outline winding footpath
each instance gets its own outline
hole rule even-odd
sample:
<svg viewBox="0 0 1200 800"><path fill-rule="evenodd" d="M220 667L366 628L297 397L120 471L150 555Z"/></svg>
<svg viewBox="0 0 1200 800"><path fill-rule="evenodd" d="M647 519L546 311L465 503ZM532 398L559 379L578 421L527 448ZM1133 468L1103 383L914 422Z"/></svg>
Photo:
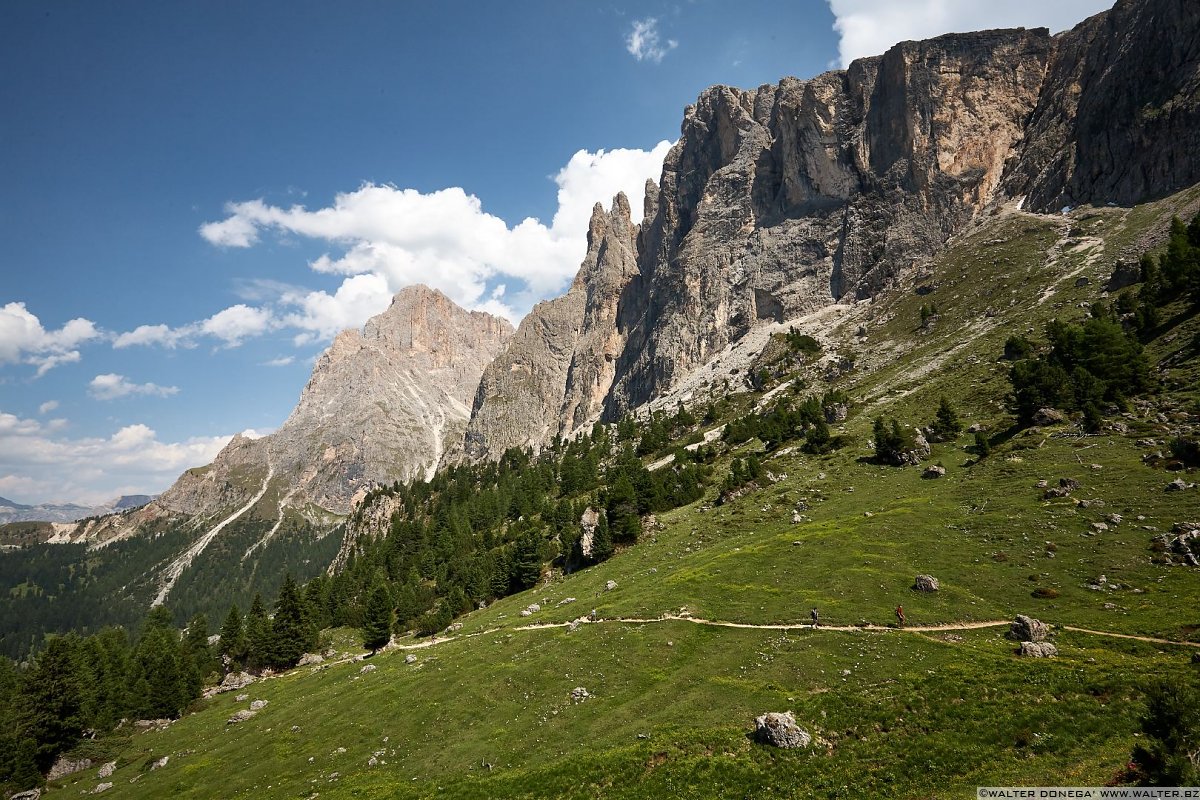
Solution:
<svg viewBox="0 0 1200 800"><path fill-rule="evenodd" d="M535 623L511 627L494 627L466 634L441 636L410 644L393 643L388 649L403 650L423 649L460 640L510 631L527 631L569 628L580 625L611 624L643 625L671 622L683 622L714 627L742 629L786 631L904 633L922 634L974 630L1010 626L1012 620L993 620L925 625L907 625L902 628L869 624L863 625L813 625L809 623L771 623L757 624L705 619L688 615L666 614L658 617L648 618L618 617L591 620L585 617L574 621ZM1200 648L1200 642L1191 642L1097 630L1066 625L1057 625L1060 629L1092 636L1138 641L1153 644Z"/></svg>

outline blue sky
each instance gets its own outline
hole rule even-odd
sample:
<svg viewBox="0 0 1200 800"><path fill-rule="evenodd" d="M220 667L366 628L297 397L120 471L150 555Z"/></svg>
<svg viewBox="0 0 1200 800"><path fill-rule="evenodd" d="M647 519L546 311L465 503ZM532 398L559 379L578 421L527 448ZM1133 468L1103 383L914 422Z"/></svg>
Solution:
<svg viewBox="0 0 1200 800"><path fill-rule="evenodd" d="M94 502L122 493L162 491L183 468L207 462L235 430L273 430L288 414L316 356L339 328L359 325L405 283L429 281L462 303L519 318L535 301L564 291L582 256L589 207L626 187L639 211L641 183L657 173L687 104L712 83L756 86L789 75L809 77L900 40L984 27L1043 24L1059 30L1108 5L1102 0L1005 4L935 0L797 0L790 2L509 3L295 2L15 2L0 7L0 495L22 502L73 499Z"/></svg>

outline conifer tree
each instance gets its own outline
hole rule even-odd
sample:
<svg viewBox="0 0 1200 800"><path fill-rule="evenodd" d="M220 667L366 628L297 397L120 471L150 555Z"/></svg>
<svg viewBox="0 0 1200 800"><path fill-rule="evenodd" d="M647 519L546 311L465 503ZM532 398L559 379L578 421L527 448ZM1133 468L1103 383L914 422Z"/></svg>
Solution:
<svg viewBox="0 0 1200 800"><path fill-rule="evenodd" d="M960 433L963 427L958 417L957 412L944 395L940 399L935 419L931 427L934 436L939 440L944 441L953 439Z"/></svg>
<svg viewBox="0 0 1200 800"><path fill-rule="evenodd" d="M272 656L269 663L278 667L293 667L305 652L315 646L315 632L308 621L304 603L300 595L299 589L289 572L281 586L276 605L276 611L272 624Z"/></svg>
<svg viewBox="0 0 1200 800"><path fill-rule="evenodd" d="M591 558L597 563L604 561L611 557L614 551L614 546L606 514L601 513L597 527L593 537L591 552Z"/></svg>
<svg viewBox="0 0 1200 800"><path fill-rule="evenodd" d="M365 611L364 622L362 633L363 646L375 653L390 641L393 619L393 611L392 602L387 589L382 585L378 585L369 597Z"/></svg>
<svg viewBox="0 0 1200 800"><path fill-rule="evenodd" d="M133 676L134 713L143 718L172 718L177 717L193 696L192 691L197 685L188 672L178 631L174 627L171 614L165 607L159 606L150 611L134 653Z"/></svg>
<svg viewBox="0 0 1200 800"><path fill-rule="evenodd" d="M241 663L245 659L247 646L246 635L243 620L237 605L233 604L221 628L219 645L220 653L234 663Z"/></svg>
<svg viewBox="0 0 1200 800"><path fill-rule="evenodd" d="M272 634L270 621L267 617L265 606L260 594L256 594L246 617L245 622L247 653L246 657L247 665L254 669L260 669L271 664L273 659L272 646Z"/></svg>
<svg viewBox="0 0 1200 800"><path fill-rule="evenodd" d="M84 727L82 688L79 684L74 662L74 652L78 639L74 635L65 637L52 637L38 656L34 667L23 675L20 699L22 706L22 728L26 736L36 743L33 756L38 768L43 772L49 768L58 754L72 746L81 735Z"/></svg>

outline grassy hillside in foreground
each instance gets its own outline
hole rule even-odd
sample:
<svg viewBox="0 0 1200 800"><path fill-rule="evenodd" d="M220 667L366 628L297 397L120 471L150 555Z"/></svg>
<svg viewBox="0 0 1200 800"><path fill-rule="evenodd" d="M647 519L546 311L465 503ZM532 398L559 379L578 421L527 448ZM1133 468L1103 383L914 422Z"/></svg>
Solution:
<svg viewBox="0 0 1200 800"><path fill-rule="evenodd" d="M1189 193L1145 208L1080 210L1068 217L998 216L956 242L920 276L851 314L838 332L858 367L836 383L854 400L841 450L819 457L788 448L759 457L777 480L719 507L706 499L659 516L654 530L607 562L505 599L463 619L464 628L428 647L389 650L369 660L308 667L250 686L246 702L222 694L165 729L87 743L91 757L118 761L107 797L315 797L960 797L977 785L1102 785L1118 775L1136 741L1144 685L1153 679L1200 683L1195 647L1117 639L1058 629L1056 659L1020 659L1000 627L943 631L738 629L656 619L670 613L747 624L800 623L815 605L828 625L887 624L901 602L912 625L1004 620L1024 612L1058 625L1200 643L1200 570L1156 563L1150 538L1180 521L1200 520L1200 491L1163 492L1172 475L1143 463L1144 442L1196 427L1196 318L1187 316L1148 347L1167 391L1113 419L1126 428L1086 437L1070 425L1015 431L1004 407L1008 364L996 361L1009 334L1038 335L1051 317L1077 320L1097 297L1121 250L1195 200ZM882 467L869 461L871 420L878 414L927 425L941 395L955 403L965 422L985 425L994 440L991 456L981 460L966 449L972 437L935 445L928 463L943 463L946 477L924 481L918 468ZM749 741L754 715L787 708L818 738L808 751L777 751ZM1081 484L1071 497L1046 501L1036 483L1067 477ZM66 778L51 797L89 791L99 782L94 769ZM225 719L255 698L269 702L252 720L228 726ZM909 590L916 573L935 574L943 588L930 596ZM527 626L573 620L594 609L602 622L568 628ZM762 445L752 441L723 455L717 471ZM937 303L935 324L921 326L920 306ZM585 687L593 697L572 703L574 687ZM544 609L526 618L518 612L535 601ZM1054 589L1058 597L1035 599L1035 589Z"/></svg>

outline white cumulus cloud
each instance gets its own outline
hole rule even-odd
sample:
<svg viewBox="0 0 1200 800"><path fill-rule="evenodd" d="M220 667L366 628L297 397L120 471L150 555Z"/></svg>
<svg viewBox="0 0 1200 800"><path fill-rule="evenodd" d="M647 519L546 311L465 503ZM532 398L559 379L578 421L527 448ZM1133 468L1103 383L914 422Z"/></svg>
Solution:
<svg viewBox="0 0 1200 800"><path fill-rule="evenodd" d="M655 63L660 63L667 54L678 46L678 41L671 39L662 40L658 27L658 18L649 17L644 19L634 21L630 31L625 38L626 50L638 61L651 61Z"/></svg>
<svg viewBox="0 0 1200 800"><path fill-rule="evenodd" d="M236 317L228 308L206 321L181 327L143 326L117 337L115 347L155 343L171 347L192 345L200 335L217 336L216 323L244 322L242 327L229 326L230 344L273 329L291 329L297 344L331 339L340 330L361 326L368 318L386 309L393 294L406 286L421 282L440 290L464 307L486 310L518 320L536 301L560 293L573 277L586 251L586 234L592 207L597 201L608 203L620 191L629 196L635 223L641 220L645 180L658 177L671 142L662 141L652 149L579 150L553 178L557 188L557 209L549 224L530 217L512 225L485 210L481 199L456 186L428 193L373 183L336 195L330 205L318 208L273 206L260 199L227 204L227 218L200 226L200 235L218 247L252 247L267 234L302 237L326 244L331 250L307 265L312 271L342 278L336 291L313 291L288 283L260 281L246 287L249 294L267 305L257 308L243 306Z"/></svg>
<svg viewBox="0 0 1200 800"><path fill-rule="evenodd" d="M38 410L39 414L44 415L57 409L60 405L57 400L50 400L40 404Z"/></svg>
<svg viewBox="0 0 1200 800"><path fill-rule="evenodd" d="M10 302L0 308L0 365L8 363L23 363L36 366L39 377L58 365L80 361L81 356L77 349L83 343L99 338L102 334L92 321L82 318L72 319L56 330L45 328L37 316L30 312L22 302Z"/></svg>
<svg viewBox="0 0 1200 800"><path fill-rule="evenodd" d="M276 325L272 312L265 308L237 304L219 312L204 320L173 328L165 324L141 325L130 331L119 334L113 339L113 346L119 349L135 346L159 345L169 349L195 347L203 337L216 339L226 347L236 347L246 339L259 335L273 329Z"/></svg>
<svg viewBox="0 0 1200 800"><path fill-rule="evenodd" d="M47 425L0 411L0 486L22 496L11 498L28 504L62 500L98 504L122 494L157 493L169 486L183 470L210 462L232 436L194 437L178 442L162 441L154 430L143 424L124 426L108 436L73 438L62 436L62 427L52 423Z"/></svg>
<svg viewBox="0 0 1200 800"><path fill-rule="evenodd" d="M136 395L145 396L168 397L180 392L177 386L162 386L152 383L138 384L130 381L123 375L112 373L96 375L89 384L89 393L98 400L109 400Z"/></svg>
<svg viewBox="0 0 1200 800"><path fill-rule="evenodd" d="M857 58L882 54L895 43L908 40L922 40L946 33L1017 27L1046 27L1055 32L1070 28L1087 17L1111 7L1113 0L1007 0L1001 3L990 0L827 0L835 18L834 28L839 35L839 52L842 68Z"/></svg>

